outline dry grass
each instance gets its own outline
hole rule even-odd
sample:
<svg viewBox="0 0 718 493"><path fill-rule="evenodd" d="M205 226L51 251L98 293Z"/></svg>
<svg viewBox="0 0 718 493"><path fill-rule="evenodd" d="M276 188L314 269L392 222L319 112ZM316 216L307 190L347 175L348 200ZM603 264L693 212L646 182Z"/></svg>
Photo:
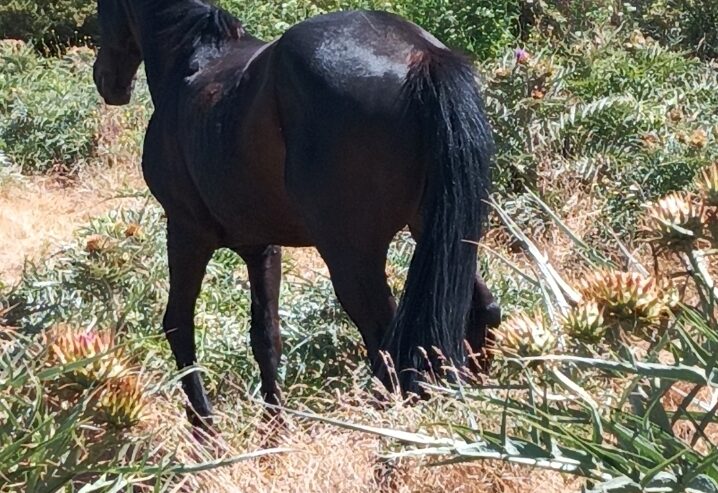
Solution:
<svg viewBox="0 0 718 493"><path fill-rule="evenodd" d="M155 402L152 417L141 426L145 430L149 430L162 440L156 444L159 454L174 449L178 461L193 464L236 455L269 447L286 448L290 451L254 459L218 469L184 477L174 491L227 492L397 492L460 492L551 493L580 491L580 480L560 474L485 461L461 465L427 467L426 461L407 459L389 462L380 459L390 445L380 438L322 423L286 415L280 426L263 421L261 406L253 403L238 404L239 410L219 416L219 434L202 445L188 433L183 414L164 397ZM340 398L336 409L326 414L343 421L414 430L422 426L425 414L419 409L398 404L379 412L369 404L370 398L363 390L352 391L351 404Z"/></svg>
<svg viewBox="0 0 718 493"><path fill-rule="evenodd" d="M132 205L137 199L116 198L119 190L143 187L138 169L128 166L89 169L71 180L52 176L21 177L0 187L0 236L2 243L0 250L0 279L9 284L19 279L25 259L36 259L45 254L55 245L72 237L73 231L93 217L119 207Z"/></svg>

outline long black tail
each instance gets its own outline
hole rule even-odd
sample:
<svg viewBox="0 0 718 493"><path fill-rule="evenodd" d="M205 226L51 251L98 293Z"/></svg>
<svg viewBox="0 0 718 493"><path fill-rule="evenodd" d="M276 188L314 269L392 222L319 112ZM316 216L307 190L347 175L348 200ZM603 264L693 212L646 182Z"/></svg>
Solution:
<svg viewBox="0 0 718 493"><path fill-rule="evenodd" d="M473 70L468 62L446 51L424 56L411 67L405 86L411 107L409 114L420 117L425 154L429 160L425 193L422 203L422 234L412 259L403 296L389 334L386 347L393 359L402 390L420 393L417 383L420 371L427 370L429 364L436 371L440 361L436 356L436 349L453 364L462 364L465 358L463 339L472 297L472 290L476 272L476 246L464 240L479 240L485 218L491 177L490 170L493 151L493 140Z"/></svg>

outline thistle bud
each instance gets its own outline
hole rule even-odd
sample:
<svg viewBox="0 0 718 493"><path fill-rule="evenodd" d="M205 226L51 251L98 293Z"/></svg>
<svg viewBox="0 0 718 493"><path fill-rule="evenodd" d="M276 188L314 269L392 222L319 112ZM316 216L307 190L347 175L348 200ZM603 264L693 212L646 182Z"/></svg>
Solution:
<svg viewBox="0 0 718 493"><path fill-rule="evenodd" d="M128 428L138 423L141 419L146 406L146 401L144 397L144 390L138 375L126 374L121 376L109 379L100 391L96 406L98 413L98 419L119 428Z"/></svg>
<svg viewBox="0 0 718 493"><path fill-rule="evenodd" d="M50 364L68 365L86 360L85 364L65 372L63 376L72 383L78 384L85 388L89 388L102 382L106 379L120 374L125 370L119 350L112 350L113 346L110 332L99 332L93 329L87 330L79 330L66 326L59 326L54 329L49 346L49 360Z"/></svg>
<svg viewBox="0 0 718 493"><path fill-rule="evenodd" d="M594 301L590 301L575 307L564 317L563 324L563 328L570 337L578 339L583 342L590 343L600 342L606 334L607 328L605 324L602 311L598 304Z"/></svg>
<svg viewBox="0 0 718 493"><path fill-rule="evenodd" d="M521 313L511 317L501 324L494 332L495 344L498 350L507 355L523 357L532 356L540 356L555 349L557 341L554 335L544 326L544 322L539 314L531 316Z"/></svg>
<svg viewBox="0 0 718 493"><path fill-rule="evenodd" d="M697 184L706 204L710 206L718 206L718 162L717 162L701 170L698 176Z"/></svg>
<svg viewBox="0 0 718 493"><path fill-rule="evenodd" d="M655 242L665 247L680 247L689 245L702 236L704 215L702 206L696 203L691 195L686 192L674 192L667 195L656 202L647 206L643 229L650 234Z"/></svg>
<svg viewBox="0 0 718 493"><path fill-rule="evenodd" d="M613 319L623 326L627 323L633 326L651 324L659 321L666 312L667 308L664 290L660 288L654 278L645 276L635 272L600 271L587 276L580 284L579 290L585 302L593 301L602 312L604 317Z"/></svg>

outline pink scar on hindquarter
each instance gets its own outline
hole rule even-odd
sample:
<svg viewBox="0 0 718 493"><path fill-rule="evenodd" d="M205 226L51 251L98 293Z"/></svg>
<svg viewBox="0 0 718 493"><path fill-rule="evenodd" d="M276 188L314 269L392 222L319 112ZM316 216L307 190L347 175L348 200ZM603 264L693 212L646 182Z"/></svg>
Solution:
<svg viewBox="0 0 718 493"><path fill-rule="evenodd" d="M430 54L428 52L421 50L411 50L407 57L407 61L410 69L411 68L418 66L427 64L430 58Z"/></svg>
<svg viewBox="0 0 718 493"><path fill-rule="evenodd" d="M209 84L203 88L200 94L200 100L204 105L209 106L213 106L221 99L223 86L220 82L214 82Z"/></svg>

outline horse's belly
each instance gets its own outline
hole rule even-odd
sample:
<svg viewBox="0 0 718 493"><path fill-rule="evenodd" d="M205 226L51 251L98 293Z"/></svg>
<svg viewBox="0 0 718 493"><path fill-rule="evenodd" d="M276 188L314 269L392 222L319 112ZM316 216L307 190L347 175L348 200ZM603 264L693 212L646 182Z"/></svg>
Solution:
<svg viewBox="0 0 718 493"><path fill-rule="evenodd" d="M312 242L302 220L288 198L283 192L283 185L281 180L268 186L263 186L259 183L252 184L244 180L229 180L205 188L204 199L213 216L217 219L222 228L222 240L225 246L232 247L272 244L286 246L311 246Z"/></svg>

